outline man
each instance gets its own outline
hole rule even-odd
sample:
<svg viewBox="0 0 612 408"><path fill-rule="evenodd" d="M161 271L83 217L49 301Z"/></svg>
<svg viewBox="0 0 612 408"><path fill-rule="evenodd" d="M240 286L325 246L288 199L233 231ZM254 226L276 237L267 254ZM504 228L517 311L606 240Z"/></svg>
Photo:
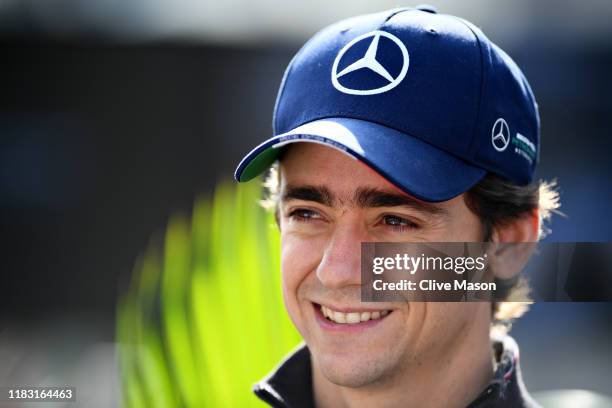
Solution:
<svg viewBox="0 0 612 408"><path fill-rule="evenodd" d="M360 242L537 242L542 221L557 204L556 196L549 186L532 181L539 152L539 117L532 91L517 65L473 24L453 16L437 14L431 7L396 9L344 20L319 32L293 57L282 82L274 113L274 136L258 146L241 161L234 175L239 182L252 179L272 165L277 171L270 175L280 231L284 301L289 315L306 342L269 376L255 386L255 393L274 407L535 407L521 381L516 343L508 336L489 337L495 319L519 316L512 303L463 302L361 302Z"/></svg>

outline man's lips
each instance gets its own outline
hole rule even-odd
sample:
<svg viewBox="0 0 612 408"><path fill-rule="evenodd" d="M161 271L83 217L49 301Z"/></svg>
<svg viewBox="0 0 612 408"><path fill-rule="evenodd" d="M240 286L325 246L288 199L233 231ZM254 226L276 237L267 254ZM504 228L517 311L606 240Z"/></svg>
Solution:
<svg viewBox="0 0 612 408"><path fill-rule="evenodd" d="M318 321L324 328L343 329L354 329L374 326L383 320L391 314L393 310L383 309L358 309L344 308L341 310L338 308L326 306L316 303L312 303L314 308L316 317Z"/></svg>

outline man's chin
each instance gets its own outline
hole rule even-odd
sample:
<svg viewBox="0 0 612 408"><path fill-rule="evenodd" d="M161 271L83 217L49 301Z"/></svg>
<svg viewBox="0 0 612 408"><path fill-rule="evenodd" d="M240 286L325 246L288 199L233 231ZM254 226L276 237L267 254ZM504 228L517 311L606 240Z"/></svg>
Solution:
<svg viewBox="0 0 612 408"><path fill-rule="evenodd" d="M360 359L356 354L350 355L345 354L341 355L329 353L317 356L313 356L313 369L319 370L320 374L328 381L339 386L354 388L360 388L375 384L381 381L390 370L390 362L385 362L378 359L373 359L371 355Z"/></svg>

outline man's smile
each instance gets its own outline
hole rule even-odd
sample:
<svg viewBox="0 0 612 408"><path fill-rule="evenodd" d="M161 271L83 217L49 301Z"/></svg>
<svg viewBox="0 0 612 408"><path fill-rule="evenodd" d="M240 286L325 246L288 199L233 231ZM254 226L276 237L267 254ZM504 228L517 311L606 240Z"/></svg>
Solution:
<svg viewBox="0 0 612 408"><path fill-rule="evenodd" d="M326 306L316 303L312 303L317 321L322 328L330 330L351 331L360 330L372 327L378 324L389 316L393 311L389 309L355 308L344 308L333 306Z"/></svg>

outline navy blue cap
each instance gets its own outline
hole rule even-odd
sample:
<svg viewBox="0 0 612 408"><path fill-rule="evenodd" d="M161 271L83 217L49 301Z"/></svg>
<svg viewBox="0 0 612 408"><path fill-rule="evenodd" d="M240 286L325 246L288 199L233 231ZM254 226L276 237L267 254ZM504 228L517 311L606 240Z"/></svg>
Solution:
<svg viewBox="0 0 612 408"><path fill-rule="evenodd" d="M436 13L433 9L403 8L351 18L334 24L320 31L303 46L287 67L274 109L273 136L252 150L240 163L235 172L236 181L247 181L257 176L274 162L287 144L297 142L317 142L336 148L362 161L405 192L425 201L437 202L448 200L468 190L490 171L520 185L531 183L539 155L539 116L536 102L528 82L514 61L472 24L458 17Z"/></svg>

